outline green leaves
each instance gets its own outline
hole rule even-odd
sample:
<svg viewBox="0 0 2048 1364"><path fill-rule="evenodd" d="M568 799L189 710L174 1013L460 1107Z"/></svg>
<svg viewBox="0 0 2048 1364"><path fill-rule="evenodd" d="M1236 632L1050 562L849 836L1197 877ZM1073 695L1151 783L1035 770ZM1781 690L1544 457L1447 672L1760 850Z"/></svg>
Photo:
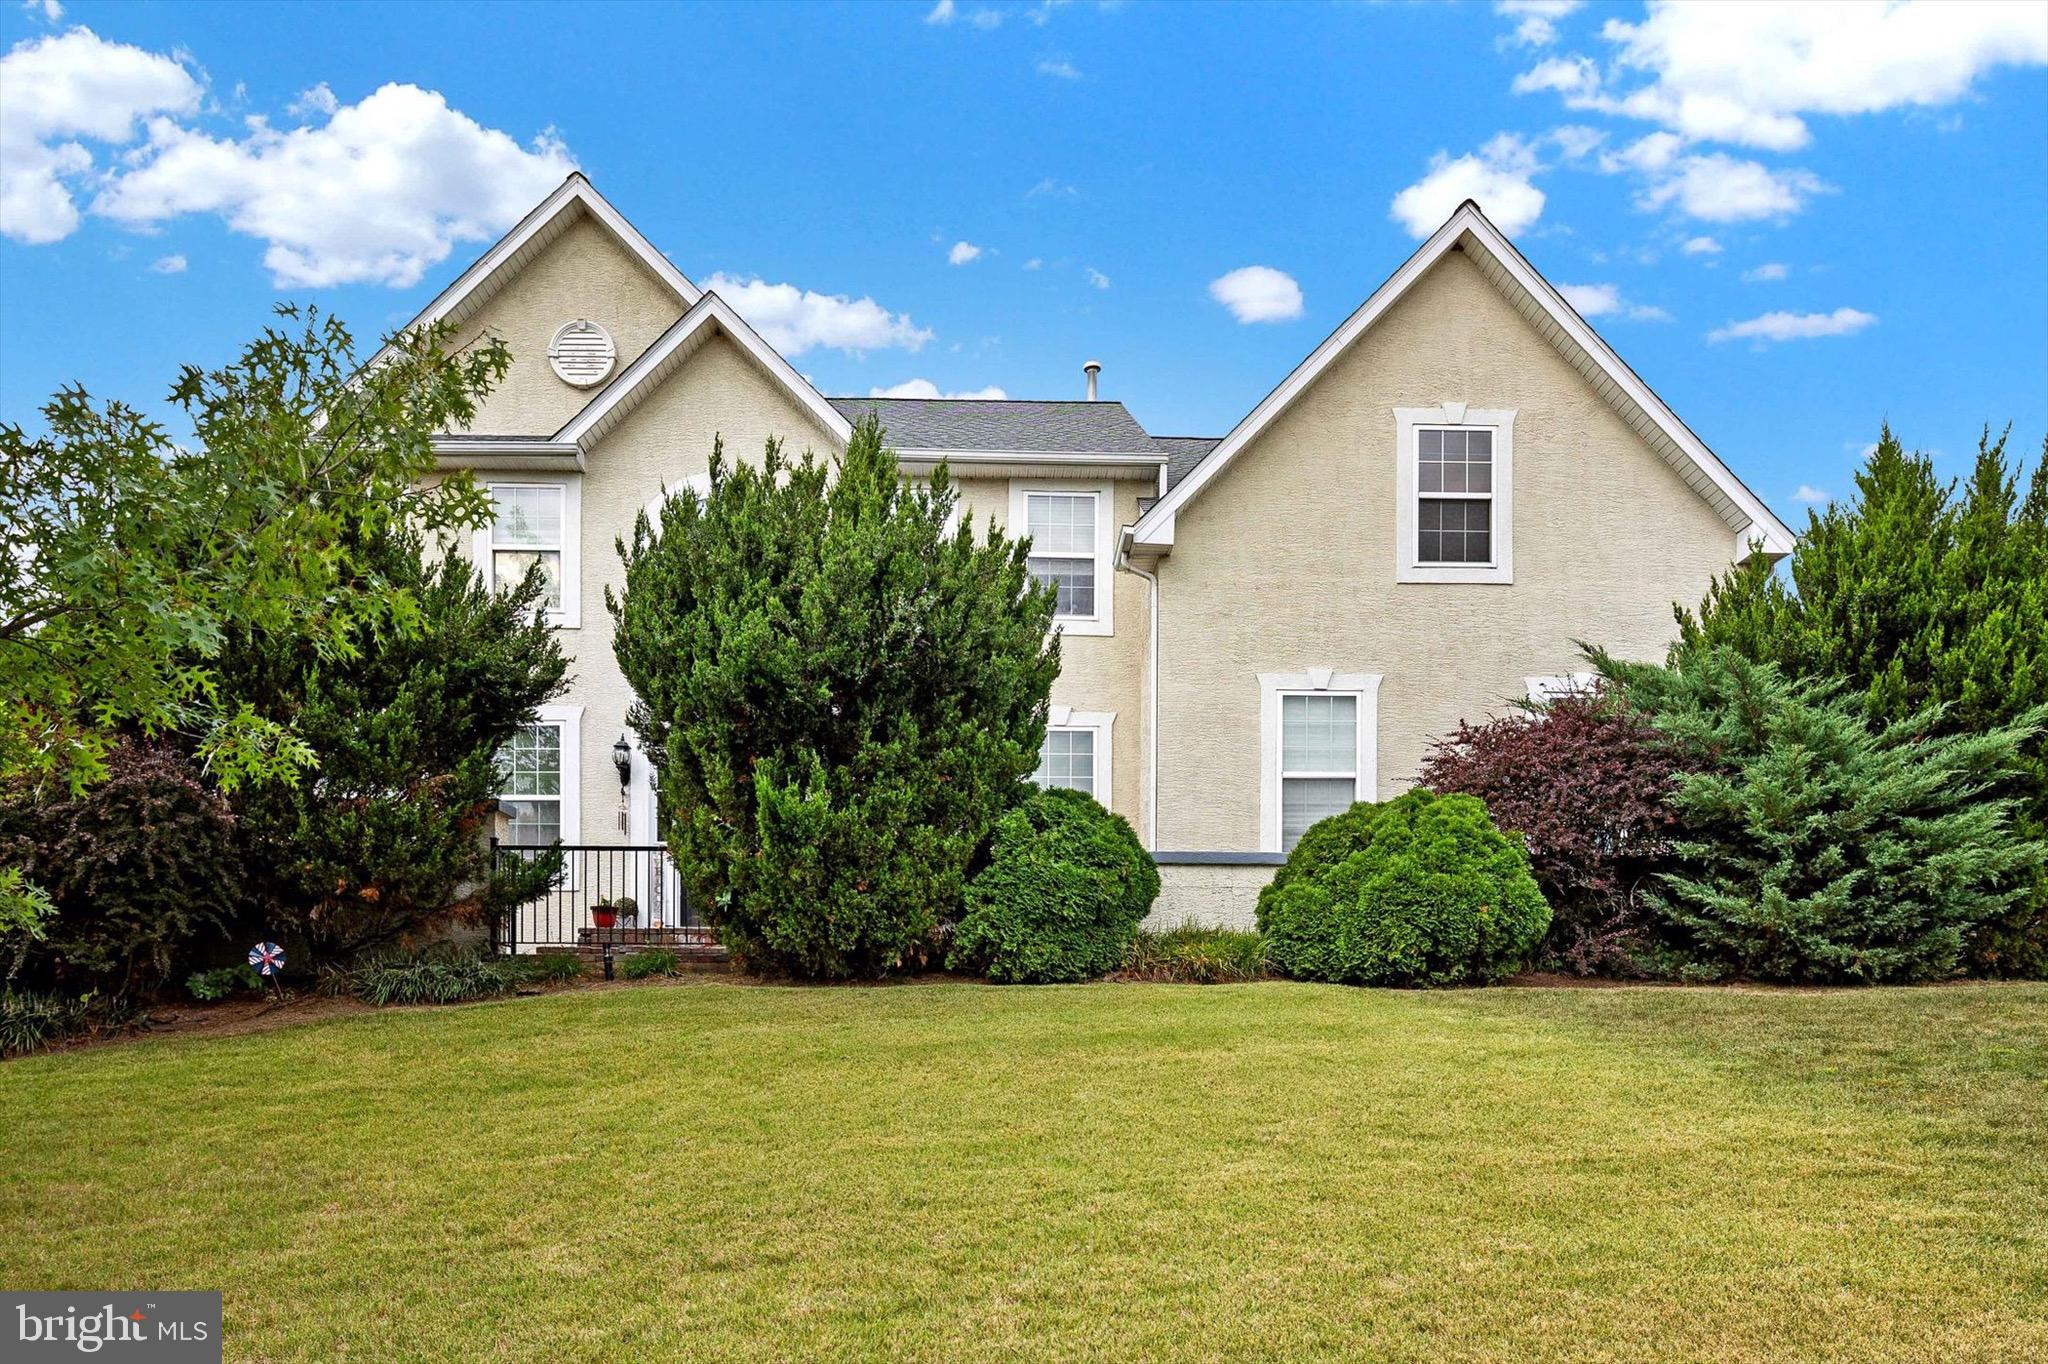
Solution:
<svg viewBox="0 0 2048 1364"><path fill-rule="evenodd" d="M361 627L409 627L408 591L360 558L359 547L402 525L434 533L483 523L488 499L467 475L427 487L434 433L463 426L510 361L500 343L452 352L449 329L436 327L394 338L378 363L358 370L348 331L330 316L283 306L290 329L270 329L219 371L185 366L169 395L190 420L196 443L187 446L119 400L97 404L78 386L59 392L43 410L47 434L32 437L15 424L0 425L0 517L8 525L10 553L0 557L0 776L80 790L104 776L104 758L116 732L176 733L201 746L212 779L229 789L245 781L292 780L310 755L272 719L222 708L212 683L212 663L236 628L303 633L326 656L347 656Z"/></svg>

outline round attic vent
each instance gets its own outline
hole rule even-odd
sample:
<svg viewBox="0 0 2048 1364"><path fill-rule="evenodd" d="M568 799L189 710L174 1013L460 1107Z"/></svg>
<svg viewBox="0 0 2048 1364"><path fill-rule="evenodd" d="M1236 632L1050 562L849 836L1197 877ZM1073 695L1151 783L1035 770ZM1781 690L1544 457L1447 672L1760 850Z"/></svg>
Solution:
<svg viewBox="0 0 2048 1364"><path fill-rule="evenodd" d="M598 384L610 374L616 358L614 343L608 333L596 323L583 318L564 323L555 333L548 350L551 366L559 378L571 385L584 389Z"/></svg>

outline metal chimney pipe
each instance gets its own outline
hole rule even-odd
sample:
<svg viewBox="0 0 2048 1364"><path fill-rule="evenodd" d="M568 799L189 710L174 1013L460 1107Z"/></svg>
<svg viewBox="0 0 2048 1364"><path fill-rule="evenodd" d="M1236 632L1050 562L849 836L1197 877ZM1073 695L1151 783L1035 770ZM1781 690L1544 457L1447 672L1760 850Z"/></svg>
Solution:
<svg viewBox="0 0 2048 1364"><path fill-rule="evenodd" d="M1092 402L1098 400L1098 377L1102 367L1101 362L1092 359L1085 362L1083 367L1086 378L1086 400Z"/></svg>

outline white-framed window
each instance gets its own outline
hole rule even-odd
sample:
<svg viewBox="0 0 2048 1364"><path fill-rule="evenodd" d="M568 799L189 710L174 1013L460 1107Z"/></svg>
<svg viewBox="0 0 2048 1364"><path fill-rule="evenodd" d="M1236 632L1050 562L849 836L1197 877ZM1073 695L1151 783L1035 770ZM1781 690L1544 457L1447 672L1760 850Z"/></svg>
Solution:
<svg viewBox="0 0 2048 1364"><path fill-rule="evenodd" d="M509 817L504 842L514 847L545 847L557 842L580 843L580 707L549 706L540 708L535 723L522 727L498 753L497 762L501 776L500 809Z"/></svg>
<svg viewBox="0 0 2048 1364"><path fill-rule="evenodd" d="M574 628L580 623L580 480L567 479L548 481L492 481L485 484L493 505L493 520L479 532L477 557L487 582L494 587L516 584L532 564L538 564L547 580L545 607L548 620L559 627Z"/></svg>
<svg viewBox="0 0 2048 1364"><path fill-rule="evenodd" d="M1380 674L1337 674L1331 669L1316 668L1297 674L1260 674L1262 724L1261 851L1289 852L1309 826L1359 800L1372 799L1377 789L1377 696Z"/></svg>
<svg viewBox="0 0 2048 1364"><path fill-rule="evenodd" d="M1589 695L1596 689L1597 675L1591 672L1574 672L1569 674L1524 677L1527 698L1531 703L1542 705L1560 697L1574 695Z"/></svg>
<svg viewBox="0 0 2048 1364"><path fill-rule="evenodd" d="M1078 635L1108 635L1113 633L1113 552L1116 532L1113 522L1113 485L1060 482L1011 482L1010 534L1030 537L1029 569L1035 578L1054 587L1058 595L1054 622L1065 632Z"/></svg>
<svg viewBox="0 0 2048 1364"><path fill-rule="evenodd" d="M1515 411L1469 409L1463 404L1444 404L1434 408L1396 408L1397 581L1417 583L1512 583L1512 439Z"/></svg>
<svg viewBox="0 0 2048 1364"><path fill-rule="evenodd" d="M1063 787L1087 792L1107 809L1111 799L1111 749L1114 712L1079 712L1063 706L1053 706L1038 767L1030 779L1041 787Z"/></svg>

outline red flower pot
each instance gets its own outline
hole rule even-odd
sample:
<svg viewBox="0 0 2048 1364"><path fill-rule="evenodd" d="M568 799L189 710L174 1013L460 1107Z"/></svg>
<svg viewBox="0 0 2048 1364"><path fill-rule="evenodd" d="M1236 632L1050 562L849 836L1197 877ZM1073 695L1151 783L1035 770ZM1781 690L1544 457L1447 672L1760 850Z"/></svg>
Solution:
<svg viewBox="0 0 2048 1364"><path fill-rule="evenodd" d="M593 921L596 927L608 930L614 926L616 919L616 910L610 907L592 908Z"/></svg>

